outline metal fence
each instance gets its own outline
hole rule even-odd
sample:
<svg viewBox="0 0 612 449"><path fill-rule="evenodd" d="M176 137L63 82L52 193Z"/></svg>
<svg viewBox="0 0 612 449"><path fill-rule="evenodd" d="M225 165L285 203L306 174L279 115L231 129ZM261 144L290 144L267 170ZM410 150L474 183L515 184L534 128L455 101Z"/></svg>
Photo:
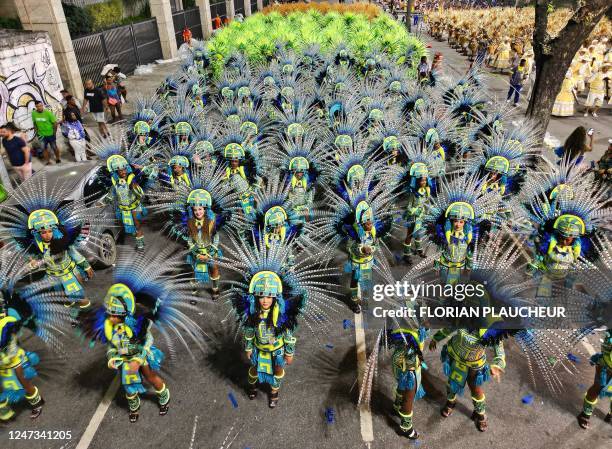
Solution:
<svg viewBox="0 0 612 449"><path fill-rule="evenodd" d="M257 11L257 0L250 0L251 8L251 14L255 14ZM244 0L247 1L249 0Z"/></svg>
<svg viewBox="0 0 612 449"><path fill-rule="evenodd" d="M183 42L182 32L185 26L190 29L194 39L202 39L203 37L202 26L200 18L199 8L195 7L187 10L179 11L173 13L173 21L177 46L180 47Z"/></svg>
<svg viewBox="0 0 612 449"><path fill-rule="evenodd" d="M244 18L245 14L244 1L249 1L247 0L234 0L234 6L235 14L241 14Z"/></svg>
<svg viewBox="0 0 612 449"><path fill-rule="evenodd" d="M155 19L144 21L118 27L101 32L77 38L72 41L82 80L92 79L98 85L102 80L101 70L105 65L110 63L118 65L124 74L131 74L138 65L150 63L158 59L162 59L162 51L157 26Z"/></svg>
<svg viewBox="0 0 612 449"><path fill-rule="evenodd" d="M226 5L225 0L211 0L210 3L211 18L215 18L217 15L221 18L223 18L227 16Z"/></svg>

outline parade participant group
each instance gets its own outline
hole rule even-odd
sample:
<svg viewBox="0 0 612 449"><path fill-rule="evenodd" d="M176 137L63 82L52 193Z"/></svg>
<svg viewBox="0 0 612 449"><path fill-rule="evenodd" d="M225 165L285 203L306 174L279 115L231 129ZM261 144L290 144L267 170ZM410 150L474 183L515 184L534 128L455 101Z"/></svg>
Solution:
<svg viewBox="0 0 612 449"><path fill-rule="evenodd" d="M524 60L524 76L527 80L534 71L534 51L531 43L533 35L534 21L534 8L504 8L498 7L475 10L471 9L437 9L428 12L426 19L430 27L431 36L439 40L445 40L453 47L473 60L480 62L495 72L510 73ZM612 96L612 84L609 80L612 74L612 56L611 47L612 23L604 16L574 57L553 107L552 115L560 117L572 116L577 112L597 118L597 113L600 108L610 103ZM548 23L549 31L553 37L566 24L571 13L567 8L553 11L549 16ZM582 102L584 107L578 112L576 105Z"/></svg>
<svg viewBox="0 0 612 449"><path fill-rule="evenodd" d="M304 12L313 35L324 35L329 44L323 49L314 40L260 43L262 55L250 48L261 35L248 29L261 14L234 25L247 37L220 62L211 47L192 38L179 71L170 75L150 98L140 98L129 124L90 144L100 160L95 181L106 187L107 195L68 201L71 185L65 180L52 181L44 170L22 184L0 208L2 306L0 312L0 420L7 422L17 417L12 405L26 400L33 420L45 411L44 390L37 379L36 366L47 361L27 349L23 336L33 333L54 351L62 352L62 340L70 336L88 346L105 345L108 369L118 370L127 402L126 420L139 423L140 395L153 387L161 416L182 411L171 409L174 378L159 375L165 356L206 350L204 329L192 318L202 306L233 310L243 340L243 352L225 356L249 359L244 369L244 393L250 400L267 393L269 408L282 407L282 382L292 382L289 366L300 354L299 339L318 338L329 322L361 313L368 320L373 283L407 282L472 283L485 289L485 303L555 305L559 297L574 308L571 325L560 331L531 321L513 329L486 317L475 323L459 322L438 326L418 317L370 324L368 332L379 332L361 384L360 402L371 399L377 359L391 349L398 431L410 440L419 438L418 408L432 406L414 401L428 394L422 383L431 353L439 343L447 393L440 419L450 418L467 385L470 390L475 428L483 433L488 427L485 392L489 378L501 379L512 360L504 351L504 342L513 339L529 362L535 384L541 391L563 391L568 352L597 330L603 339L600 351L591 358L595 376L580 381L591 386L576 403L577 424L587 430L599 398L612 399L612 330L608 327L612 289L612 213L609 188L572 160L557 161L543 148L537 124L514 115L505 103L488 102L481 94L486 81L478 66L461 78L438 76L418 80L417 66L426 47L404 34L394 46L364 26L359 35L321 29L335 19L354 27L339 14ZM88 295L85 280L95 275L88 259L102 243L98 229L115 225L126 236L104 298ZM454 298L420 297L412 305L391 294L387 305L415 307L420 303L451 304ZM391 17L361 18L386 27ZM111 204L115 217L102 212ZM273 20L299 20L290 15ZM44 385L63 381L52 377Z"/></svg>

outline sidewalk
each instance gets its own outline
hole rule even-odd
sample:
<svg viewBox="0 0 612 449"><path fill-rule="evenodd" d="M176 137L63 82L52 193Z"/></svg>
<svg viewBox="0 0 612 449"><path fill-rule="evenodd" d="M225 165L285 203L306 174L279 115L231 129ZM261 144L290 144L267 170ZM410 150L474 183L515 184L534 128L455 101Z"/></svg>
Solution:
<svg viewBox="0 0 612 449"><path fill-rule="evenodd" d="M133 112L133 107L135 99L140 95L145 96L153 95L158 86L163 82L168 75L175 72L180 65L179 61L172 61L153 65L153 72L145 74L129 76L126 81L126 85L128 92L128 103L123 104L123 114L127 119ZM33 170L38 172L44 168L50 172L63 168L78 164L74 160L73 156L68 152L66 140L58 129L57 138L61 153L62 163L57 166L53 163L49 166L44 166L41 160L37 158L33 158L32 162ZM97 125L88 112L83 117L83 122L90 136L99 136ZM4 158L11 179L14 175L3 149L2 154ZM125 121L117 122L108 126L121 126Z"/></svg>
<svg viewBox="0 0 612 449"><path fill-rule="evenodd" d="M576 111L573 117L551 117L547 132L562 143L575 128L581 125L588 129L594 128L593 152L585 154L585 160L589 161L593 160L597 161L602 157L608 146L608 139L612 137L612 108L608 107L600 109L597 120L591 116L583 117L584 110L582 105L576 105ZM425 32L420 36L430 47L431 60L437 51L443 54L442 73L451 76L462 76L467 72L470 63L467 58L448 46L447 42L439 42ZM509 74L492 73L489 68L486 80L489 88L488 92L489 98L504 102L509 88ZM522 95L517 109L517 117L524 115L528 104L528 98ZM585 98L579 98L583 104ZM527 84L524 89L527 90Z"/></svg>

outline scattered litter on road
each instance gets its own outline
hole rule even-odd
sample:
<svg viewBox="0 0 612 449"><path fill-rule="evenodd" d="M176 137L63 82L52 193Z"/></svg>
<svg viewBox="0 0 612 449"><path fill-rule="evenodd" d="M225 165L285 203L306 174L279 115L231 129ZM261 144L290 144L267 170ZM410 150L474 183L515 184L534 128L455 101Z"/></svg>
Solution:
<svg viewBox="0 0 612 449"><path fill-rule="evenodd" d="M352 327L352 325L351 320L347 319L344 319L343 322L343 329L348 329Z"/></svg>
<svg viewBox="0 0 612 449"><path fill-rule="evenodd" d="M326 344L325 346L327 347L325 348L332 349L334 348L334 345L330 344Z"/></svg>
<svg viewBox="0 0 612 449"><path fill-rule="evenodd" d="M153 68L154 64L148 64L144 65L141 65L136 67L134 71L134 75L145 75L152 74L153 72Z"/></svg>
<svg viewBox="0 0 612 449"><path fill-rule="evenodd" d="M533 403L533 399L534 399L533 395L530 394L525 396L521 399L523 404L525 404L529 405Z"/></svg>
<svg viewBox="0 0 612 449"><path fill-rule="evenodd" d="M232 404L233 408L238 408L238 404L236 399L233 393L231 392L227 394L230 401Z"/></svg>
<svg viewBox="0 0 612 449"><path fill-rule="evenodd" d="M333 408L326 408L325 414L326 420L328 424L333 424L335 421L335 412Z"/></svg>
<svg viewBox="0 0 612 449"><path fill-rule="evenodd" d="M579 357L571 353L568 353L567 356L567 358L571 361L575 363L580 363Z"/></svg>

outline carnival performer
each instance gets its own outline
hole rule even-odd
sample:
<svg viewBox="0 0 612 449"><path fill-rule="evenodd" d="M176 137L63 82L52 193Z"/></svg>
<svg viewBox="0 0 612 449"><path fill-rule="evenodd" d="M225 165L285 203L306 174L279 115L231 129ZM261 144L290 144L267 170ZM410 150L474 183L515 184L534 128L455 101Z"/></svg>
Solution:
<svg viewBox="0 0 612 449"><path fill-rule="evenodd" d="M426 235L433 236L433 240L442 252L435 264L439 271L441 279L444 284L455 284L471 270L474 244L482 237L480 230L480 226L484 219L493 216L492 220L497 220L498 198L493 194L482 191L481 182L476 176L463 175L454 177L447 181L442 179L438 190L438 195L432 199L431 206L426 212L423 218L423 222L427 229Z"/></svg>
<svg viewBox="0 0 612 449"><path fill-rule="evenodd" d="M109 191L102 201L104 203L114 204L117 219L121 221L126 234L135 235L136 249L143 249L145 244L142 224L147 211L143 204L144 191L153 183L151 179L156 171L156 165L150 163L156 149L152 148L145 153L140 153L135 145L127 148L124 140L119 137L111 135L109 139L98 142L93 148L104 165L99 170L97 176L101 183L108 186Z"/></svg>
<svg viewBox="0 0 612 449"><path fill-rule="evenodd" d="M578 416L578 424L584 429L589 429L589 421L595 408L598 398L610 398L610 410L604 419L608 423L612 421L612 329L607 328L601 346L601 352L594 354L591 358L591 364L596 366L594 379L593 383L585 393L582 412Z"/></svg>
<svg viewBox="0 0 612 449"><path fill-rule="evenodd" d="M255 399L258 393L257 384L266 384L270 387L268 404L271 409L278 405L281 382L285 375L285 366L292 363L296 352L298 318L303 315L305 320L313 321L312 310L318 310L321 314L313 319L319 324L334 308L332 303L333 293L321 287L319 280L322 275L334 285L332 279L339 275L334 268L324 268L332 253L328 251L316 251L299 259L295 264L290 266L287 259L291 252L291 243L286 241L269 247L260 239L255 247L231 237L233 245L226 248L228 256L220 262L221 266L241 276L244 281L233 283L232 288L223 292L221 298L231 300L243 332L245 354L250 363L248 374L248 398Z"/></svg>
<svg viewBox="0 0 612 449"><path fill-rule="evenodd" d="M48 281L53 284L56 290L65 292L66 307L71 307L71 313L74 319L82 311L89 307L90 301L87 297L83 286L84 280L93 277L93 270L83 252L92 253L101 243L101 234L97 229L107 223L98 206L87 207L84 198L65 203L65 199L69 197L72 187L68 182L57 182L50 186L46 173L41 173L21 185L12 195L16 203L3 205L0 221L0 238L8 247L29 260L28 267L34 270L40 268L44 269Z"/></svg>
<svg viewBox="0 0 612 449"><path fill-rule="evenodd" d="M400 213L392 203L393 193L388 188L387 182L380 182L369 192L363 188L359 191L354 191L349 195L348 200L333 190L328 190L326 197L329 207L332 212L312 221L313 227L313 239L325 243L334 248L341 242L345 242L348 254L348 260L345 266L345 272L350 273L350 306L354 313L361 313L362 293L370 291L373 270L378 263L383 266L387 264L385 254L380 246L381 241L389 234L395 224L392 217ZM365 185L369 185L375 173L371 173L365 180Z"/></svg>
<svg viewBox="0 0 612 449"><path fill-rule="evenodd" d="M406 222L406 234L403 246L403 257L405 262L410 263L410 256L415 253L421 257L425 257L425 253L423 247L423 235L425 230L423 226L423 217L428 207L432 194L436 192L431 174L435 169L434 165L438 159L437 155L430 152L423 146L420 147L420 152L414 145L404 149L407 158L410 162L407 172L408 188L408 201L404 215Z"/></svg>
<svg viewBox="0 0 612 449"><path fill-rule="evenodd" d="M537 294L540 297L551 297L554 284L560 283L570 288L574 282L573 268L580 257L587 255L587 249L591 247L590 241L599 232L603 231L609 222L612 211L606 206L608 196L607 189L583 189L587 186L595 186L595 180L584 179L579 188L561 190L559 186L547 196L541 194L532 198L524 207L532 227L528 232L533 243L534 257L529 266L529 272L539 279Z"/></svg>
<svg viewBox="0 0 612 449"><path fill-rule="evenodd" d="M63 306L65 295L52 291L52 285L45 280L17 288L17 282L27 275L27 263L20 254L10 249L4 249L1 254L0 277L0 422L7 422L15 418L16 414L11 406L25 399L31 408L30 419L37 419L42 412L45 402L33 380L37 375L36 367L40 360L38 354L25 350L18 341L23 329L27 328L49 346L56 348L60 346L58 337L63 332L61 328L63 324L68 322L68 314Z"/></svg>
<svg viewBox="0 0 612 449"><path fill-rule="evenodd" d="M189 351L185 337L189 337L199 346L203 335L202 329L186 315L183 309L190 307L188 303L191 298L188 284L176 278L174 272L179 269L183 262L182 258L172 255L172 249L164 249L155 255L151 252L135 252L131 250L119 255L114 274L114 282L109 288L104 299L104 304L83 317L82 326L85 335L93 341L99 341L107 346L106 354L108 367L121 373L121 380L129 407L129 421L134 424L139 418L140 394L145 393L144 379L154 387L159 407L159 414L163 416L168 413L170 401L170 391L162 377L158 373L165 354L154 345L153 328L159 328L164 334L164 341L171 345L175 339L183 343ZM170 353L175 350L170 346Z"/></svg>
<svg viewBox="0 0 612 449"><path fill-rule="evenodd" d="M186 261L192 267L194 274L194 295L199 294L200 286L210 283L212 299L216 300L219 296L220 273L217 261L222 255L220 244L220 231L225 230L234 234L247 227L238 204L239 197L224 180L225 170L223 166L205 166L201 168L195 168L192 174L192 184L151 192L151 211L163 213L170 217L166 226L170 235L182 241L187 247ZM196 303L195 299L191 302Z"/></svg>

